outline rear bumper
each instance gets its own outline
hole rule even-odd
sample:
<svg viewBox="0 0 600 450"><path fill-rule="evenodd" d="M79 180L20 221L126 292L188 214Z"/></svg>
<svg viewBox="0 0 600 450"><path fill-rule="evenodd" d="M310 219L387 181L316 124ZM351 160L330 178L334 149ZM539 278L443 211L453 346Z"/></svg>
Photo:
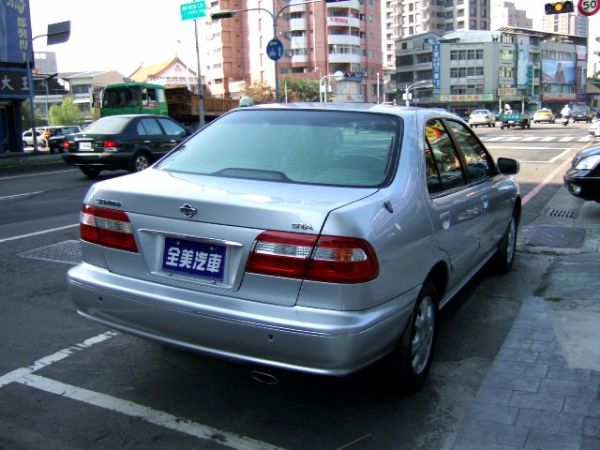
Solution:
<svg viewBox="0 0 600 450"><path fill-rule="evenodd" d="M115 275L103 269L83 263L71 269L68 278L71 297L81 315L123 332L196 351L230 359L317 374L341 376L354 372L370 364L390 351L406 327L418 294L418 288L375 308L362 311L338 311L297 306L289 307L249 301L226 296L195 292Z"/></svg>
<svg viewBox="0 0 600 450"><path fill-rule="evenodd" d="M129 153L114 153L110 152L98 153L93 153L66 153L62 155L64 162L69 165L78 166L101 166L107 168L113 168L126 169L130 166L132 155Z"/></svg>

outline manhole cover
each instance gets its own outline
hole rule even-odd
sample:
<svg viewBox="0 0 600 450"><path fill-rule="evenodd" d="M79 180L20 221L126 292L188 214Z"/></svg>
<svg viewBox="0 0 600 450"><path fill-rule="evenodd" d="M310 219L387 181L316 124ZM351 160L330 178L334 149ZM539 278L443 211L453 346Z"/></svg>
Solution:
<svg viewBox="0 0 600 450"><path fill-rule="evenodd" d="M575 218L575 211L573 210L566 210L551 208L553 209L549 209L547 215L551 217L565 218L572 219L570 218Z"/></svg>
<svg viewBox="0 0 600 450"><path fill-rule="evenodd" d="M581 228L542 226L537 226L531 230L527 240L527 246L537 246L561 248L581 248L584 240L585 230Z"/></svg>
<svg viewBox="0 0 600 450"><path fill-rule="evenodd" d="M80 242L77 240L69 240L21 253L19 256L32 259L54 262L60 262L74 265L79 263L81 260L81 255Z"/></svg>

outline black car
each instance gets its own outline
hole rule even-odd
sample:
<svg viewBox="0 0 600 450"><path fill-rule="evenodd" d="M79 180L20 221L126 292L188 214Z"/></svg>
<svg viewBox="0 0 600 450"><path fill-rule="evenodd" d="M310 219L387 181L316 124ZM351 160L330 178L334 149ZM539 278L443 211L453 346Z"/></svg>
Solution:
<svg viewBox="0 0 600 450"><path fill-rule="evenodd" d="M580 121L588 123L592 122L593 114L591 108L584 105L574 105L572 112L572 118L573 122L580 122Z"/></svg>
<svg viewBox="0 0 600 450"><path fill-rule="evenodd" d="M111 170L124 169L134 172L140 171L146 168L153 162L168 152L185 138L189 133L181 124L166 116L139 114L129 114L104 117L92 123L83 132L68 135L63 143L63 149L68 150L63 156L65 163L70 165L77 166L88 177L96 177L101 170Z"/></svg>
<svg viewBox="0 0 600 450"><path fill-rule="evenodd" d="M72 125L70 126L62 126L49 128L49 137L47 140L47 145L50 153L61 152L63 149L63 143L65 139L66 135L74 133L80 132L81 130L80 126L76 125Z"/></svg>
<svg viewBox="0 0 600 450"><path fill-rule="evenodd" d="M600 145L597 145L583 149L574 156L571 166L564 175L564 182L571 194L584 200L592 200L600 202Z"/></svg>

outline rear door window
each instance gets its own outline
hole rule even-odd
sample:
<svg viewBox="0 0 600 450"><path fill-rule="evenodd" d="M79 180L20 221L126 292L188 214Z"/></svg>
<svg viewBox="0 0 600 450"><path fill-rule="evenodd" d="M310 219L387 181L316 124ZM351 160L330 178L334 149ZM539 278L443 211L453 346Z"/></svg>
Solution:
<svg viewBox="0 0 600 450"><path fill-rule="evenodd" d="M138 134L143 135L161 135L163 134L162 130L157 121L153 118L144 118L139 121L137 126Z"/></svg>
<svg viewBox="0 0 600 450"><path fill-rule="evenodd" d="M466 185L466 181L461 160L450 134L448 130L440 119L435 119L427 122L425 129L426 141L428 145L425 151L426 162L429 166L427 175L428 179L427 181L430 194L456 189Z"/></svg>

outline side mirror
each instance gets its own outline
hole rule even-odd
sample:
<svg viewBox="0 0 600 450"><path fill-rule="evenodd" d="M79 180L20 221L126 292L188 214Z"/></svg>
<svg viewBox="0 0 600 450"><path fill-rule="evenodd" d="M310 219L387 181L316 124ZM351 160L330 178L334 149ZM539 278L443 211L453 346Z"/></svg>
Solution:
<svg viewBox="0 0 600 450"><path fill-rule="evenodd" d="M500 157L497 161L497 165L500 172L505 175L515 175L519 172L520 168L520 164L518 160L511 158Z"/></svg>

